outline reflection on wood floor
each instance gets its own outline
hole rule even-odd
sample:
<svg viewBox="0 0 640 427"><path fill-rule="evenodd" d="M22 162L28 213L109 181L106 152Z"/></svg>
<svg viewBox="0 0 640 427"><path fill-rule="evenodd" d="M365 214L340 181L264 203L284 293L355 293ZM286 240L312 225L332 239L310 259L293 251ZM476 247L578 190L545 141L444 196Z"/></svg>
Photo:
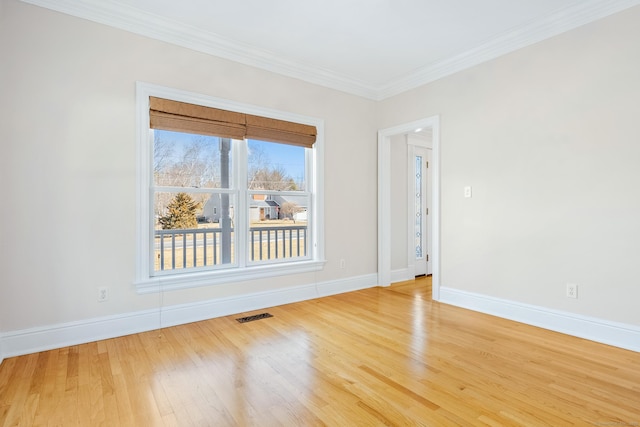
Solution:
<svg viewBox="0 0 640 427"><path fill-rule="evenodd" d="M0 367L0 426L26 425L209 426L366 426L387 425L410 426L499 426L640 425L640 354L430 301L430 277L386 287L370 289L134 335L6 359ZM265 311L275 316L241 324L234 319Z"/></svg>

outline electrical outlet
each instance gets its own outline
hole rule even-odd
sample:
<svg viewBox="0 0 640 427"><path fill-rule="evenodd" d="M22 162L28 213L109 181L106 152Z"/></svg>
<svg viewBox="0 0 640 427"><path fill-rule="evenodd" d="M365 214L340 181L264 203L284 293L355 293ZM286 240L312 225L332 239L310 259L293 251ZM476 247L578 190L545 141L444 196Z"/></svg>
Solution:
<svg viewBox="0 0 640 427"><path fill-rule="evenodd" d="M576 284L571 283L567 283L566 288L566 295L568 298L572 298L577 299L578 297L578 285Z"/></svg>
<svg viewBox="0 0 640 427"><path fill-rule="evenodd" d="M99 287L98 290L98 302L104 302L108 300L109 298L109 294L108 287Z"/></svg>

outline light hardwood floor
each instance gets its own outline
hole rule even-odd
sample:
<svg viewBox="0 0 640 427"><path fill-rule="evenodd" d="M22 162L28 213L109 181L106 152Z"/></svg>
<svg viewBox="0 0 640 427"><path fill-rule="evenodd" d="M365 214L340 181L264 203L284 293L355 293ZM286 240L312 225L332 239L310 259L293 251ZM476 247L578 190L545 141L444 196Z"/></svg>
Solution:
<svg viewBox="0 0 640 427"><path fill-rule="evenodd" d="M376 288L267 309L274 317L241 324L232 316L4 360L0 368L0 425L123 426L375 426L379 425L424 426L640 426L640 354L603 345L431 301L429 278L381 288Z"/></svg>

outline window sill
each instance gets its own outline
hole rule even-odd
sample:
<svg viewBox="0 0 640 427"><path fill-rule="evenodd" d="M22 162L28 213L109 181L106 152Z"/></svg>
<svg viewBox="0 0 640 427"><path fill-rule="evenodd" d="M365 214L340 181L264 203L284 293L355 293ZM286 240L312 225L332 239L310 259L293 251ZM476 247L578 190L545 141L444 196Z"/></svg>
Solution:
<svg viewBox="0 0 640 427"><path fill-rule="evenodd" d="M136 281L134 284L138 294L156 293L160 292L206 286L259 279L293 274L297 274L318 271L322 269L326 261L303 261L301 262L275 264L247 267L240 269L234 269L189 273L182 273L169 276L151 277Z"/></svg>

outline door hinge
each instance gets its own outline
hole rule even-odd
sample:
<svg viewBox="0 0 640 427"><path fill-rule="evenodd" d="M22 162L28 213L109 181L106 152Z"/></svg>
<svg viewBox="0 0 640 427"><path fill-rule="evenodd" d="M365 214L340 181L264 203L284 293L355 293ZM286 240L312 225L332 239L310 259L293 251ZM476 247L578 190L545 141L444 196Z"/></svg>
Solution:
<svg viewBox="0 0 640 427"><path fill-rule="evenodd" d="M429 215L429 208L426 208L425 211L426 211L426 215Z"/></svg>
<svg viewBox="0 0 640 427"><path fill-rule="evenodd" d="M430 162L426 161L426 168L429 168L429 163Z"/></svg>
<svg viewBox="0 0 640 427"><path fill-rule="evenodd" d="M429 260L429 256L427 253L426 258L427 263Z"/></svg>

